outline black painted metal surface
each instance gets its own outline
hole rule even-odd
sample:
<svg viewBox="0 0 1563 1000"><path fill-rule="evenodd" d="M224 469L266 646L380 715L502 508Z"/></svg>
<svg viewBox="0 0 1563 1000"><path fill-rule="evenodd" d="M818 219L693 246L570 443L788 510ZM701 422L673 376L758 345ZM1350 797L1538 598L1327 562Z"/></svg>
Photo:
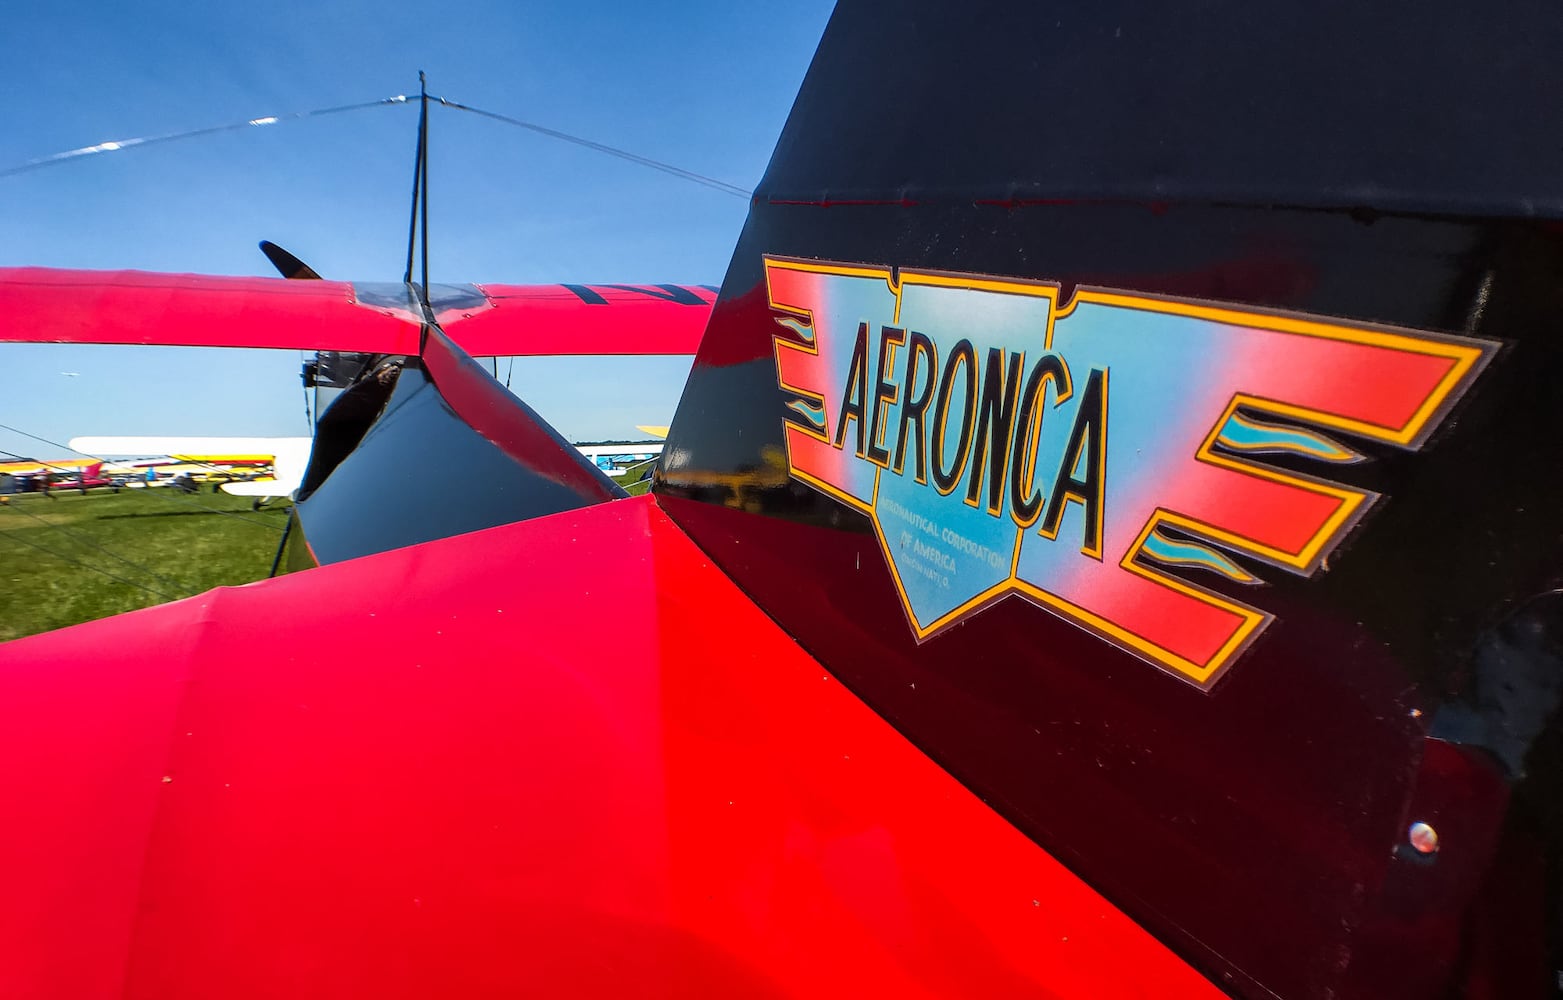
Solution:
<svg viewBox="0 0 1563 1000"><path fill-rule="evenodd" d="M290 533L286 563L289 570L328 563L620 498L625 492L598 470L533 411L509 393L437 330L426 334L423 358L381 368L341 395L320 420L311 462L295 506L298 530Z"/></svg>
<svg viewBox="0 0 1563 1000"><path fill-rule="evenodd" d="M1563 684L1563 470L1557 381L1563 369L1563 148L1549 127L1563 103L1563 10L1522 3L1497 11L1219 4L1195 11L1112 3L1009 10L847 4L837 12L759 191L668 442L656 489L669 512L784 628L920 746L1218 982L1246 997L1550 996L1556 963L1563 754L1556 709ZM1327 479L1381 497L1311 576L1257 566L1257 588L1183 574L1211 592L1259 606L1275 619L1228 673L1207 690L1186 683L1030 602L1005 599L919 644L867 516L790 475L783 427L800 424L777 380L777 313L767 301L764 255L1058 283L1061 304L1081 285L1496 341L1491 361L1419 451L1341 436L1365 461L1327 469ZM1422 856L1407 841L1416 820L1437 828L1439 852ZM1320 476L1317 463L1268 456L1266 466ZM1189 370L1223 359L1188 355Z"/></svg>

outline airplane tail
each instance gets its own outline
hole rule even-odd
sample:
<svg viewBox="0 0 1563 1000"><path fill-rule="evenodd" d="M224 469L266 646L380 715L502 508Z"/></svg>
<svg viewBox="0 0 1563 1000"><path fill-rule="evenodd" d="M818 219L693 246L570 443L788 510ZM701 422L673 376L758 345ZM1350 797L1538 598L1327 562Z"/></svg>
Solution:
<svg viewBox="0 0 1563 1000"><path fill-rule="evenodd" d="M1554 401L1563 341L1549 333L1563 304L1563 146L1536 141L1563 101L1559 11L1534 7L1496 17L1449 2L1417 13L1340 3L1309 11L1232 1L1191 12L1122 2L1004 11L932 3L839 5L758 190L670 433L654 490L666 511L792 636L921 748L1225 988L1243 995L1414 997L1460 988L1537 996L1555 965L1562 881L1537 875L1563 853L1563 826L1527 804L1560 799L1563 686L1563 534L1557 506L1563 414Z"/></svg>

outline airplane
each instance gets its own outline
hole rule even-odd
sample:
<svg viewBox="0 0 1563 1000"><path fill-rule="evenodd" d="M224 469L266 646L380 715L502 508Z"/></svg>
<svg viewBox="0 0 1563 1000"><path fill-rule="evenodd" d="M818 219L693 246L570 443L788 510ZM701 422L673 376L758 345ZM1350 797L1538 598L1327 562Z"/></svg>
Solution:
<svg viewBox="0 0 1563 1000"><path fill-rule="evenodd" d="M287 541L289 561L310 570L0 645L0 862L0 969L21 996L412 996L1543 997L1556 995L1563 857L1563 518L1556 375L1563 366L1563 146L1544 139L1563 97L1563 12L1554 6L1478 8L1226 3L1194 10L1108 2L1064 7L842 3L834 13L750 208L647 496L629 498L471 359L489 349L635 350L670 339L679 304L632 296L602 304L413 280L374 293L345 282L0 270L1 338L318 347L383 355L322 414ZM485 465L493 488L438 505L398 490L387 460L410 450ZM643 639L636 655L605 656L590 637L604 619Z"/></svg>
<svg viewBox="0 0 1563 1000"><path fill-rule="evenodd" d="M76 436L68 442L72 450L91 455L118 454L165 455L174 461L194 465L202 473L248 466L267 466L272 471L264 479L221 481L221 491L232 495L253 497L257 505L264 500L289 497L301 482L308 463L312 439L307 437L263 437L154 435L150 436L110 436Z"/></svg>
<svg viewBox="0 0 1563 1000"><path fill-rule="evenodd" d="M105 463L100 460L67 459L47 462L26 459L0 463L0 477L17 492L28 492L40 489L45 477L49 486L67 489L78 489L84 492L88 489L103 487L114 487L117 493L118 483L113 476L104 474Z"/></svg>
<svg viewBox="0 0 1563 1000"><path fill-rule="evenodd" d="M576 443L574 447L600 469L613 477L633 471L638 472L643 468L647 468L662 452L663 444L659 442L628 442L605 444L586 444Z"/></svg>
<svg viewBox="0 0 1563 1000"><path fill-rule="evenodd" d="M0 473L15 475L35 475L48 471L60 475L74 475L79 471L94 465L101 467L104 463L89 459L64 459L52 461L45 461L18 456L15 460L0 462Z"/></svg>
<svg viewBox="0 0 1563 1000"><path fill-rule="evenodd" d="M310 459L312 437L280 437L112 436L76 436L67 443L75 452L91 455L124 454L158 454L168 456L170 466L203 478L215 478L222 492L254 498L256 507L269 500L291 497L302 483ZM610 445L573 445L576 449L611 477L641 471L662 452L661 442L636 442ZM230 477L233 470L258 466L265 474L243 479Z"/></svg>

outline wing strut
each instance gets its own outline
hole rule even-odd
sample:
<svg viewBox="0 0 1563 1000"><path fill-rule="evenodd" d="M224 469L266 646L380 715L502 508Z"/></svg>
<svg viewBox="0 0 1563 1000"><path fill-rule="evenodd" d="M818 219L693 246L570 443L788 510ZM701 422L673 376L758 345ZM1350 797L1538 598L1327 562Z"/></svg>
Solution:
<svg viewBox="0 0 1563 1000"><path fill-rule="evenodd" d="M428 299L429 274L428 266L428 98L425 73L420 69L420 112L409 228L408 248L403 280L405 284L412 285L415 250L421 232L421 285L414 286L423 309L425 322L432 324L435 320Z"/></svg>

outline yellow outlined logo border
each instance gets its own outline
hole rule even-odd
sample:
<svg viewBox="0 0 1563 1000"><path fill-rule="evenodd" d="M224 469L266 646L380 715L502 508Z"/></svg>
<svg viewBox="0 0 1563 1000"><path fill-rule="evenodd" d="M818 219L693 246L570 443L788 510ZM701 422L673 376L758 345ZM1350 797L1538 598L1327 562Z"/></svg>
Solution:
<svg viewBox="0 0 1563 1000"><path fill-rule="evenodd" d="M1333 323L1310 316L1079 285L1067 303L1060 305L1058 283L884 266L846 264L769 255L763 256L768 304L773 311L794 317L815 332L806 345L772 336L779 388L818 404L827 415L824 435L788 420L783 433L790 475L868 516L909 624L919 644L1013 593L1167 672L1207 691L1270 623L1275 616L1156 569L1140 558L1146 540L1161 525L1303 576L1311 576L1380 496L1315 477L1303 476L1214 451L1216 440L1229 418L1240 409L1340 431L1410 450L1418 450L1497 352L1496 341L1364 324ZM777 304L771 280L773 268L803 273L884 280L894 299L892 322L899 325L902 293L907 285L966 289L1046 298L1051 302L1042 349L1051 351L1056 323L1085 303L1182 316L1226 325L1361 344L1450 360L1450 368L1407 421L1393 428L1243 393L1234 393L1192 458L1197 461L1338 500L1337 508L1296 552L1287 552L1158 506L1118 563L1123 570L1233 615L1239 622L1228 639L1206 664L1195 663L1016 574L1025 528L1017 527L1008 576L979 592L925 626L919 623L877 511L881 468L876 464L870 499L866 502L793 466L792 432L831 446L828 403L820 393L787 384L781 377L783 349L819 355L812 310Z"/></svg>

